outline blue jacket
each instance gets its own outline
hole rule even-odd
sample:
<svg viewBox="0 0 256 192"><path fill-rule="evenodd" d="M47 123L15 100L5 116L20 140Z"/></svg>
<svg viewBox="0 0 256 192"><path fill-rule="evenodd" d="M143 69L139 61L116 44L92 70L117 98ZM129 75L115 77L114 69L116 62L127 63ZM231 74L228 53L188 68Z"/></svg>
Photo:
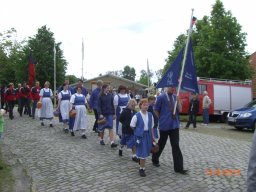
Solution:
<svg viewBox="0 0 256 192"><path fill-rule="evenodd" d="M115 111L113 101L113 95L109 93L106 95L107 94L99 95L98 102L98 107L97 109L98 115L104 115L102 116L110 115L114 115L115 113Z"/></svg>
<svg viewBox="0 0 256 192"><path fill-rule="evenodd" d="M93 90L91 96L90 95L89 105L91 109L96 109L97 111L98 105L98 99L101 89L99 88L97 88Z"/></svg>
<svg viewBox="0 0 256 192"><path fill-rule="evenodd" d="M161 95L157 97L157 99L154 109L159 112L159 129L162 131L166 131L176 129L180 127L179 113L177 108L176 110L176 115L177 116L173 117L173 109L171 110L167 97L166 93L162 93ZM177 98L176 95L170 94L168 94L168 96L171 103L172 101L172 105L173 107L175 103Z"/></svg>

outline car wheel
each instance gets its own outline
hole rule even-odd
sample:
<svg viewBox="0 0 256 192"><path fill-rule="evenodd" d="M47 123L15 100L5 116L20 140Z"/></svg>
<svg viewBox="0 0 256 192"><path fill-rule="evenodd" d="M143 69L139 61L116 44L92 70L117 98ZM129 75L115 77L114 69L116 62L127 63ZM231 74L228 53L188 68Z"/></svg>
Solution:
<svg viewBox="0 0 256 192"><path fill-rule="evenodd" d="M253 124L252 129L253 133L255 131L256 127L256 120Z"/></svg>

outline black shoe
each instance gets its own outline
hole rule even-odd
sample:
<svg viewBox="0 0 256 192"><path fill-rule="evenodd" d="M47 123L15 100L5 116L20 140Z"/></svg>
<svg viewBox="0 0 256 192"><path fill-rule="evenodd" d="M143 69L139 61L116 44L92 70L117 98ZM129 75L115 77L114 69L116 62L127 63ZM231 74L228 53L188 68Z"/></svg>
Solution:
<svg viewBox="0 0 256 192"><path fill-rule="evenodd" d="M4 167L0 166L0 170L4 169L2 168Z"/></svg>
<svg viewBox="0 0 256 192"><path fill-rule="evenodd" d="M53 127L53 124L50 124L50 127Z"/></svg>
<svg viewBox="0 0 256 192"><path fill-rule="evenodd" d="M111 148L113 148L117 147L117 144L113 143L111 144Z"/></svg>
<svg viewBox="0 0 256 192"><path fill-rule="evenodd" d="M100 145L105 145L104 140L101 140L100 143Z"/></svg>
<svg viewBox="0 0 256 192"><path fill-rule="evenodd" d="M187 175L188 174L188 170L179 170L181 171L176 171L174 172L179 173L183 175Z"/></svg>
<svg viewBox="0 0 256 192"><path fill-rule="evenodd" d="M67 133L70 131L68 129L64 129L64 133L68 134Z"/></svg>
<svg viewBox="0 0 256 192"><path fill-rule="evenodd" d="M140 169L139 168L139 173L141 177L145 177L146 176L145 171L146 170Z"/></svg>
<svg viewBox="0 0 256 192"><path fill-rule="evenodd" d="M72 130L71 135L71 136L75 136L74 132Z"/></svg>
<svg viewBox="0 0 256 192"><path fill-rule="evenodd" d="M139 162L139 158L135 156L131 158L133 159L132 160L137 163Z"/></svg>
<svg viewBox="0 0 256 192"><path fill-rule="evenodd" d="M44 126L44 124L45 123L41 122L41 126Z"/></svg>
<svg viewBox="0 0 256 192"><path fill-rule="evenodd" d="M153 166L158 167L160 167L159 161L158 163L153 162Z"/></svg>
<svg viewBox="0 0 256 192"><path fill-rule="evenodd" d="M123 152L120 148L119 150L119 156L122 156L122 152Z"/></svg>
<svg viewBox="0 0 256 192"><path fill-rule="evenodd" d="M81 138L83 139L87 139L86 135L82 135Z"/></svg>

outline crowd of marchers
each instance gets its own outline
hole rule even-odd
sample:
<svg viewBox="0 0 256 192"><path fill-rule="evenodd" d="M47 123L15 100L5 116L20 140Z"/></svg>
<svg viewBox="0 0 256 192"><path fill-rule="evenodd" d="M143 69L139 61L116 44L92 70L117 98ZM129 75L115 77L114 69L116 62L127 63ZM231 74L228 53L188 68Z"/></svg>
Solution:
<svg viewBox="0 0 256 192"><path fill-rule="evenodd" d="M174 171L181 174L187 174L187 170L183 168L183 157L179 145L179 132L180 124L179 113L182 107L181 103L175 93L175 87L169 87L166 92L161 93L158 97L150 96L146 98L134 98L130 91L124 86L120 85L116 94L112 93L108 84L104 84L101 80L97 80L97 85L88 98L88 92L83 85L83 81L79 80L75 87L71 87L68 80L66 80L58 89L56 94L51 90L49 81L45 82L42 89L38 80L31 89L26 83L18 84L18 88L14 88L13 82L9 84L8 87L1 91L1 107L5 109L8 113L10 121L14 118L13 110L15 105L18 104L18 113L20 116L27 115L33 119L40 120L40 126L45 126L54 127L53 120L54 116L58 117L63 126L64 133L69 133L73 138L79 130L82 139L87 139L86 130L89 126L88 122L87 113L93 111L95 116L95 121L92 129L98 134L100 145L105 145L104 138L104 132L108 131L110 142L110 147L115 149L118 145L115 142L115 136L119 137L120 142L118 152L119 156L123 156L123 148L126 147L132 150L132 160L139 163L139 176L146 177L145 166L146 158L152 154L152 162L155 167L160 167L159 159L169 137L172 148ZM57 109L54 111L53 100L55 96L57 99ZM176 108L174 107L176 102L178 103ZM135 108L139 105L139 109ZM115 124L115 131L113 130Z"/></svg>

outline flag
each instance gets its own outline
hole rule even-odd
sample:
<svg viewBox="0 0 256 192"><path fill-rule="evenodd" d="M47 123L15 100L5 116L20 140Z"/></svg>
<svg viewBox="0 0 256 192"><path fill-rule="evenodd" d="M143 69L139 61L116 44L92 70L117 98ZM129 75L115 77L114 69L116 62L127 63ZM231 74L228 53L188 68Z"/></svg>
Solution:
<svg viewBox="0 0 256 192"><path fill-rule="evenodd" d="M156 86L156 88L161 88L174 86L176 87L178 85L179 81L178 81L180 73L181 67L181 63L183 55L184 49L185 48L182 48L178 55L172 64L163 77L158 83Z"/></svg>
<svg viewBox="0 0 256 192"><path fill-rule="evenodd" d="M192 44L191 37L188 45L188 49L186 58L186 62L184 68L184 69L181 86L182 89L187 91L192 92L199 93L198 85L197 80L196 69L194 61L194 57Z"/></svg>
<svg viewBox="0 0 256 192"><path fill-rule="evenodd" d="M30 87L32 87L35 81L35 74L36 76L35 71L35 63L32 56L32 55L31 51L28 59L28 66L29 78L28 83Z"/></svg>
<svg viewBox="0 0 256 192"><path fill-rule="evenodd" d="M193 16L192 21L192 27L195 23L196 25L196 22L197 18Z"/></svg>

